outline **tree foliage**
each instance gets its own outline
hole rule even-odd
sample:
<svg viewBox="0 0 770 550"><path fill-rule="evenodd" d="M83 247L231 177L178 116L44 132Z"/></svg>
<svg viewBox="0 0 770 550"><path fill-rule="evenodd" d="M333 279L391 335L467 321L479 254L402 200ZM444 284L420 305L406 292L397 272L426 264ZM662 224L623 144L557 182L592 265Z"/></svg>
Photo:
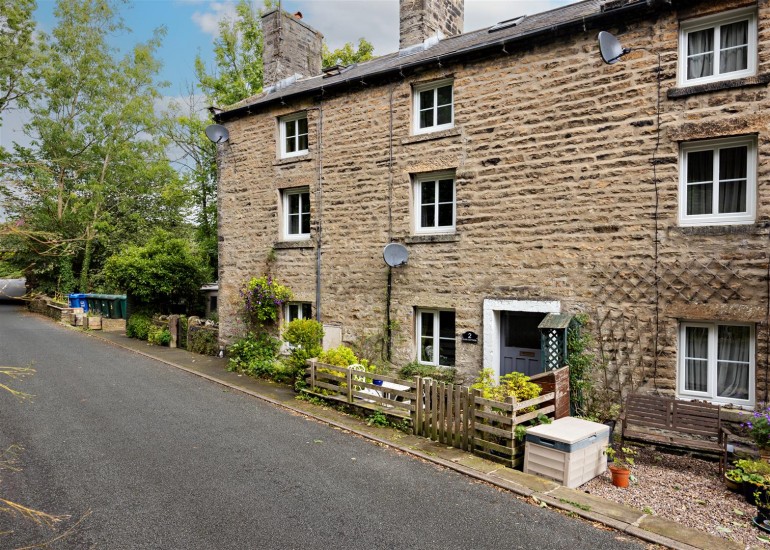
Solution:
<svg viewBox="0 0 770 550"><path fill-rule="evenodd" d="M24 107L28 105L28 101L37 90L40 64L45 48L45 36L37 33L33 15L36 5L35 0L12 0L0 3L0 122L2 122L2 112L13 106Z"/></svg>
<svg viewBox="0 0 770 550"><path fill-rule="evenodd" d="M356 50L351 42L346 43L340 48L330 51L326 43L323 44L322 51L322 59L323 67L330 67L336 65L341 65L346 66L361 62L367 61L373 58L374 46L364 38L360 38Z"/></svg>
<svg viewBox="0 0 770 550"><path fill-rule="evenodd" d="M157 226L170 229L182 227L184 198L180 181L166 158L166 141L157 133L160 125L153 106L160 96L156 79L160 64L155 55L165 31L160 28L147 43L139 44L121 58L108 45L109 36L127 31L108 0L59 0L55 11L58 21L40 68L41 81L40 96L30 105L31 117L24 130L31 139L30 147L16 147L4 169L0 191L8 217L17 230L6 237L0 236L3 259L24 270L31 285L47 293L67 293L76 289L87 291L99 283L98 273L104 259L128 243L144 242Z"/></svg>
<svg viewBox="0 0 770 550"><path fill-rule="evenodd" d="M169 233L161 232L156 235L144 246L130 246L122 252L107 259L104 268L106 284L113 290L125 292L140 303L153 305L160 311L164 305L183 303L193 304L199 295L199 289L208 276L197 251L192 247L187 239L173 238Z"/></svg>

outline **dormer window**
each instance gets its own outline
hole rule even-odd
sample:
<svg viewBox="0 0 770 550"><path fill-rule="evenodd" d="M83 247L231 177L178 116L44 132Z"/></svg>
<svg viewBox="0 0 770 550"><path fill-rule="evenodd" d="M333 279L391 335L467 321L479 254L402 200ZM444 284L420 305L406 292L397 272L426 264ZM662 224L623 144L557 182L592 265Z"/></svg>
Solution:
<svg viewBox="0 0 770 550"><path fill-rule="evenodd" d="M419 134L452 128L454 124L453 103L453 81L449 80L442 81L414 87L414 133Z"/></svg>
<svg viewBox="0 0 770 550"><path fill-rule="evenodd" d="M757 56L757 33L756 10L736 10L681 23L679 42L679 84L684 86L752 76L756 74Z"/></svg>
<svg viewBox="0 0 770 550"><path fill-rule="evenodd" d="M308 126L307 113L303 112L283 117L279 119L280 129L280 158L287 158L307 154L308 152Z"/></svg>

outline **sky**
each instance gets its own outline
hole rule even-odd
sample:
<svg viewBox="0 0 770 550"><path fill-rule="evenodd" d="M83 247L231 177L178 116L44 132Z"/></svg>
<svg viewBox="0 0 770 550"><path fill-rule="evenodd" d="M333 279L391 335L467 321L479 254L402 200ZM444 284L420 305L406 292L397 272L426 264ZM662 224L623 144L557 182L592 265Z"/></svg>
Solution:
<svg viewBox="0 0 770 550"><path fill-rule="evenodd" d="M194 59L198 53L213 70L213 41L217 35L219 20L234 15L236 2L225 0L136 0L120 7L120 13L131 32L114 37L112 45L126 52L135 44L151 38L154 29L165 25L168 32L158 53L164 65L159 79L171 83L163 92L167 96L185 96L194 82ZM374 44L374 55L383 55L398 50L398 0L282 0L282 8L292 13L301 11L305 22L322 33L330 49L335 49L347 42L357 43L360 38L365 38ZM465 31L472 31L515 17L544 11L574 2L576 0L465 0ZM4 114L3 125L0 129L0 145L10 149L12 141L27 142L21 131L26 113L17 111ZM56 24L54 0L39 0L35 18L40 28L49 34Z"/></svg>

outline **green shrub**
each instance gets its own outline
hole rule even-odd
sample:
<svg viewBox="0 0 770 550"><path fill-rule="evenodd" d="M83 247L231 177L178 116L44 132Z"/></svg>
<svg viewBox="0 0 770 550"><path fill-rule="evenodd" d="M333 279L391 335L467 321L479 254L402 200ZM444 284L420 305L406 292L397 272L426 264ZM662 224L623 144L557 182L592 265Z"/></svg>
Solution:
<svg viewBox="0 0 770 550"><path fill-rule="evenodd" d="M257 376L271 376L274 370L274 365L280 346L280 341L264 333L257 335L251 333L235 342L229 349L229 357L228 370L243 372Z"/></svg>
<svg viewBox="0 0 770 550"><path fill-rule="evenodd" d="M128 319L126 326L126 334L128 337L135 338L142 340L147 340L148 338L150 328L152 325L152 320L151 316L145 314L137 313L131 315Z"/></svg>
<svg viewBox="0 0 770 550"><path fill-rule="evenodd" d="M189 343L188 350L194 353L205 355L214 356L218 355L219 351L218 336L217 332L198 327L192 327L189 333Z"/></svg>
<svg viewBox="0 0 770 550"><path fill-rule="evenodd" d="M154 325L150 325L148 332L148 336L147 339L149 343L156 345L167 346L171 340L171 336L170 332L168 328Z"/></svg>
<svg viewBox="0 0 770 550"><path fill-rule="evenodd" d="M281 305L292 299L292 293L289 288L279 284L267 275L262 277L250 279L241 290L245 319L250 327L256 328L268 323L276 322L278 316L278 312Z"/></svg>
<svg viewBox="0 0 770 550"><path fill-rule="evenodd" d="M415 360L403 366L398 372L398 377L404 379L408 379L416 376L420 376L424 378L432 378L436 380L448 383L454 383L455 379L455 369L451 368L443 368L422 364Z"/></svg>
<svg viewBox="0 0 770 550"><path fill-rule="evenodd" d="M321 354L322 350L321 344L324 333L323 326L320 322L309 319L297 319L287 324L282 337L293 347L288 363L294 370L297 374L304 369L306 360L310 358L317 357Z"/></svg>
<svg viewBox="0 0 770 550"><path fill-rule="evenodd" d="M353 364L359 363L358 357L354 353L352 349L341 344L340 346L324 351L319 354L318 359L321 363L342 367L347 367Z"/></svg>
<svg viewBox="0 0 770 550"><path fill-rule="evenodd" d="M499 384L495 382L493 369L484 369L476 381L470 388L480 390L483 398L499 401L504 401L508 397L514 397L518 401L524 401L538 397L543 389L540 386L531 382L529 377L520 372L512 372L501 377Z"/></svg>

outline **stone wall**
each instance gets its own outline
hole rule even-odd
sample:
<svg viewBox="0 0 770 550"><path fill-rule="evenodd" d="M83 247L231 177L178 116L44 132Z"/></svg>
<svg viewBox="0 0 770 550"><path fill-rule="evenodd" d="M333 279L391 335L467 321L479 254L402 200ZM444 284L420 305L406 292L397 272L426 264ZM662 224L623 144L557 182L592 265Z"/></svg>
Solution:
<svg viewBox="0 0 770 550"><path fill-rule="evenodd" d="M348 92L273 104L226 124L233 138L220 154L220 336L227 342L244 330L238 323L238 289L249 277L268 272L293 289L297 299L315 303L317 255L320 247L321 321L342 324L345 343L384 330L388 268L382 260L382 248L392 240L408 246L409 264L392 270L392 318L401 328L394 333L393 360L400 365L415 358L415 307L451 308L456 313L457 366L460 377L474 377L484 363L483 300L558 301L562 312L590 314L590 327L612 374L671 394L675 388L678 329L680 320L729 320L756 323L757 399L765 399L767 370L768 244L770 222L768 100L766 84L676 97L678 20L747 2L711 2L683 11L664 12L656 21L630 21L622 28L607 28L636 49L612 67L602 63L597 50L595 29L491 57L454 64L435 64L392 81L351 86ZM678 225L679 141L739 134L758 134L759 174L756 224L687 229ZM427 238L413 234L412 177L435 169L456 171L457 233ZM455 126L452 130L415 136L410 133L412 86L445 78L454 78ZM309 186L313 227L310 241L280 243L280 189ZM307 110L310 130L308 156L277 160L277 116ZM770 3L759 0L759 74L770 73ZM466 330L479 333L479 344L461 343L459 335ZM658 87L658 57L661 53L660 91Z"/></svg>

